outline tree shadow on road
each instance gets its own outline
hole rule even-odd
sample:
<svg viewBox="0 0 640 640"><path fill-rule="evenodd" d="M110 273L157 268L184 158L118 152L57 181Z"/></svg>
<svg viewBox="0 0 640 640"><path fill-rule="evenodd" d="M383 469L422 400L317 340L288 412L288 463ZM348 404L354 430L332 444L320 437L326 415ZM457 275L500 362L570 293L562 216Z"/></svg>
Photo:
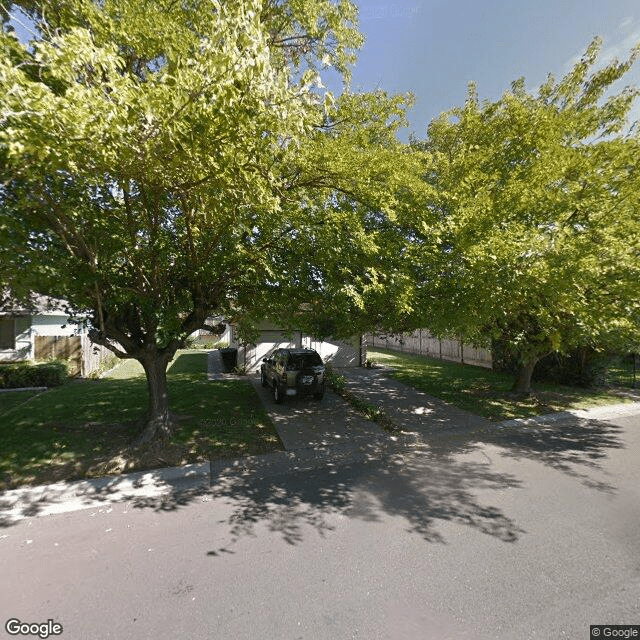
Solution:
<svg viewBox="0 0 640 640"><path fill-rule="evenodd" d="M534 427L525 425L445 434L417 437L413 448L401 447L392 452L383 447L372 453L370 462L298 474L256 479L238 477L219 479L212 488L212 495L233 503L234 512L228 523L233 543L245 535L255 535L257 524L265 523L270 531L278 532L290 544L300 543L306 528L311 527L324 537L340 516L372 522L383 522L385 518L400 516L406 520L408 531L419 535L428 542L446 543L446 523L468 527L505 542L516 542L524 532L515 520L491 502L492 492L517 489L522 484L516 476L497 472L487 457L487 463L467 460L485 444L495 445L506 458L533 460L575 478L589 488L614 494L616 487L606 478L606 471L601 464L611 450L623 448L621 428L608 422L573 418L568 421Z"/></svg>
<svg viewBox="0 0 640 640"><path fill-rule="evenodd" d="M622 428L610 423L602 421L573 418L573 419L544 426L507 429L484 436L480 441L501 447L503 456L518 460L524 458L539 462L579 480L585 486L609 493L615 493L616 489L614 485L596 476L606 473L600 462L607 457L609 450L625 448L621 437Z"/></svg>
<svg viewBox="0 0 640 640"><path fill-rule="evenodd" d="M309 530L326 537L341 517L382 524L388 518L401 517L407 522L407 530L432 543L445 543L451 525L467 527L505 542L516 542L524 532L515 520L493 503L491 497L507 490L517 490L522 482L514 475L497 472L490 462L482 461L480 444L496 445L504 457L536 461L574 477L587 486L601 491L615 492L615 487L602 479L603 470L601 463L610 450L622 448L621 427L606 422L575 419L569 422L535 427L522 426L500 429L440 434L390 446L378 442L367 450L364 456L344 459L334 465L330 458L319 468L292 473L282 467L279 475L235 472L214 478L211 487L193 487L188 490L178 483L161 494L144 497L121 493L117 498L112 494L119 488L120 480L109 480L100 491L87 497L87 502L127 501L134 507L172 513L197 501L223 500L232 508L232 516L219 524L227 528L233 544L245 536L257 535L258 526L265 526L291 544L299 544ZM43 512L49 501L40 499L23 505L21 517L33 516ZM228 545L209 550L210 557L229 552ZM0 519L0 527L15 524L16 519ZM158 477L152 483L163 484ZM0 503L0 509L12 507Z"/></svg>
<svg viewBox="0 0 640 640"><path fill-rule="evenodd" d="M381 524L386 518L401 516L407 521L407 531L420 535L427 542L446 543L445 535L440 531L439 524L446 522L467 526L506 542L515 542L522 532L516 523L496 507L481 503L476 494L477 490L500 490L519 487L519 481L511 475L492 472L487 464L455 461L433 456L425 452L412 454L382 453L366 462L308 471L301 473L258 478L236 476L219 478L212 488L212 496L233 504L233 513L228 522L232 545L244 536L256 535L257 525L266 525L268 531L279 533L288 544L296 544L302 541L305 531L310 528L323 537L334 528L336 519L343 517ZM208 555L219 555L219 550L210 550Z"/></svg>

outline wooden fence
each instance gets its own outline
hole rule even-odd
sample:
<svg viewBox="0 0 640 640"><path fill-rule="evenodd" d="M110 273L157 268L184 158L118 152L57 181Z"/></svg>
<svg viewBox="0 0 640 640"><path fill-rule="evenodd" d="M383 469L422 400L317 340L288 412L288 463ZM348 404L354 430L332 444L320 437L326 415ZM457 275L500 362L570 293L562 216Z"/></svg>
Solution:
<svg viewBox="0 0 640 640"><path fill-rule="evenodd" d="M490 350L473 347L454 340L441 340L430 335L427 330L420 329L413 332L391 336L376 336L370 333L367 337L367 344L373 348L380 347L402 352L428 356L450 361L465 363L492 369L492 354Z"/></svg>
<svg viewBox="0 0 640 640"><path fill-rule="evenodd" d="M112 352L100 345L92 343L88 336L40 336L36 335L34 343L34 360L63 359L68 361L69 375L86 377L93 371L99 368L105 361L113 356Z"/></svg>

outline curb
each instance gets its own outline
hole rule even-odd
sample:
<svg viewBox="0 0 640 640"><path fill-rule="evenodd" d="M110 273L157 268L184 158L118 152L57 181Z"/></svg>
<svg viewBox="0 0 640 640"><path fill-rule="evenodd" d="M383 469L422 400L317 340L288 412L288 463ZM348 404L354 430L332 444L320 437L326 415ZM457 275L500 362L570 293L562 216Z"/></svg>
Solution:
<svg viewBox="0 0 640 640"><path fill-rule="evenodd" d="M176 467L172 467L70 482L60 482L47 485L31 486L0 492L0 526L8 526L28 517L50 515L91 508L129 499L138 499L170 495L178 491L209 486L210 463L206 462Z"/></svg>
<svg viewBox="0 0 640 640"><path fill-rule="evenodd" d="M51 515L98 507L125 500L139 500L166 497L185 490L206 492L230 476L242 479L250 476L266 477L294 472L298 473L348 464L379 460L384 457L405 452L415 443L410 433L380 438L375 438L365 443L353 443L335 444L321 448L279 451L263 455L222 459L199 463L70 482L60 482L48 485L30 486L0 492L0 526L9 526L29 517ZM534 417L509 420L494 424L490 427L501 430L513 427L545 427L571 418L608 420L640 413L640 402L606 405L586 410L573 410ZM468 434L488 429L471 429ZM431 435L452 436L451 432Z"/></svg>
<svg viewBox="0 0 640 640"><path fill-rule="evenodd" d="M336 444L320 449L301 449L293 451L280 451L258 456L251 456L235 459L224 459L211 462L211 487L215 486L223 477L238 473L241 477L255 476L266 477L294 472L298 473L347 464L358 463L377 460L384 456L398 452L406 444L399 442L394 438L375 438L364 444L356 444L350 443Z"/></svg>
<svg viewBox="0 0 640 640"><path fill-rule="evenodd" d="M541 426L550 425L564 420L576 418L585 419L593 419L608 420L640 413L640 402L633 402L629 403L624 403L598 406L591 409L577 409L531 417L532 418L522 418L507 420L495 424L496 428L503 428L523 426Z"/></svg>

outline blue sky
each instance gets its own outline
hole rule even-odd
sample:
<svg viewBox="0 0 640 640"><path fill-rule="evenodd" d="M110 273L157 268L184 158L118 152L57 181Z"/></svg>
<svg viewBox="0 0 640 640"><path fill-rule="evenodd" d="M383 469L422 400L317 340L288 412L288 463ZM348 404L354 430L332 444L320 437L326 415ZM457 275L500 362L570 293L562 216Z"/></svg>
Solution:
<svg viewBox="0 0 640 640"><path fill-rule="evenodd" d="M372 90L378 87L394 93L414 92L417 102L409 114L410 130L423 139L429 121L444 111L464 103L469 81L476 81L480 98L494 100L499 98L515 79L525 75L527 88L537 89L550 71L558 78L565 74L582 55L593 38L599 34L603 39L602 63L615 58L626 59L632 47L640 41L640 2L634 0L489 0L355 0L360 9L360 26L366 40L353 73L352 90ZM620 88L628 84L640 85L640 59L621 83ZM640 107L636 103L632 119L640 119Z"/></svg>
<svg viewBox="0 0 640 640"><path fill-rule="evenodd" d="M596 34L604 38L600 62L605 63L616 57L626 60L632 47L640 41L640 1L636 0L395 0L354 0L360 9L360 28L367 39L353 71L352 90L384 89L392 93L414 92L417 102L409 114L410 128L402 133L404 139L412 131L420 138L424 137L428 123L442 112L464 103L469 81L476 81L480 99L496 100L509 88L512 81L524 75L528 89L536 90L550 71L558 78L565 74L581 56ZM640 86L640 59L619 85L634 84ZM640 120L640 101L636 101L631 120Z"/></svg>

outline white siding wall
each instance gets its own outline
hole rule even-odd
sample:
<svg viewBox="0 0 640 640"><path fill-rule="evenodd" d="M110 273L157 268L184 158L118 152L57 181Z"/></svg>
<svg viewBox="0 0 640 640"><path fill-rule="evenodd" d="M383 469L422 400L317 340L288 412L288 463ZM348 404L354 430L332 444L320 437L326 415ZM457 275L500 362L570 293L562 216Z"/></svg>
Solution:
<svg viewBox="0 0 640 640"><path fill-rule="evenodd" d="M320 355L324 362L330 362L336 367L348 367L359 366L359 337L349 341L342 341L330 339L323 341L316 341L298 331L288 334L276 329L262 329L257 345L248 345L246 349L242 346L232 342L232 346L238 348L238 365L247 367L248 372L259 372L261 361L279 348L286 348L305 347L315 349Z"/></svg>
<svg viewBox="0 0 640 640"><path fill-rule="evenodd" d="M27 316L20 316L12 318L14 325L15 345L15 349L0 349L0 361L17 361L29 359L33 357L33 351L31 333L31 318Z"/></svg>
<svg viewBox="0 0 640 640"><path fill-rule="evenodd" d="M35 335L48 336L69 336L80 335L86 333L77 324L68 324L68 316L64 315L38 314L32 317L31 327Z"/></svg>
<svg viewBox="0 0 640 640"><path fill-rule="evenodd" d="M33 316L18 316L14 317L15 327L15 350L0 350L0 361L14 361L34 358L34 336L69 336L85 334L85 330L77 325L68 323L68 316L64 314L37 314Z"/></svg>

